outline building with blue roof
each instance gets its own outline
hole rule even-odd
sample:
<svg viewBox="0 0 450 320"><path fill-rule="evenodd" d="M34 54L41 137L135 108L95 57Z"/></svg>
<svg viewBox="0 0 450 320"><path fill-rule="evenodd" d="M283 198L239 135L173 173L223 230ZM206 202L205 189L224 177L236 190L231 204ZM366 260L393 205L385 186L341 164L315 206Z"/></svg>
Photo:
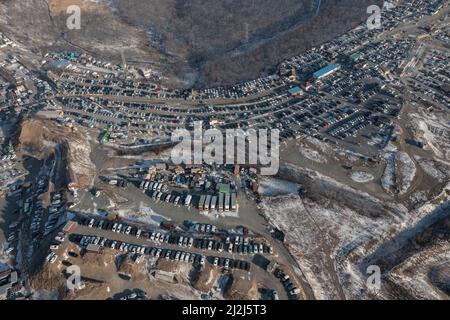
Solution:
<svg viewBox="0 0 450 320"><path fill-rule="evenodd" d="M337 64L333 63L315 72L313 75L315 79L320 79L325 77L331 74L340 68L341 67Z"/></svg>

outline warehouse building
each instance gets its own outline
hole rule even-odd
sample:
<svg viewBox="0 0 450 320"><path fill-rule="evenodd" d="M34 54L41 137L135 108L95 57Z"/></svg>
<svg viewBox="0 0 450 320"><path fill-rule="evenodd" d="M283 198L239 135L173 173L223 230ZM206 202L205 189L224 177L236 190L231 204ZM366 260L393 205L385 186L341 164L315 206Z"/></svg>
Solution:
<svg viewBox="0 0 450 320"><path fill-rule="evenodd" d="M315 79L321 79L333 73L338 70L339 70L340 66L337 64L331 64L315 72L313 75Z"/></svg>

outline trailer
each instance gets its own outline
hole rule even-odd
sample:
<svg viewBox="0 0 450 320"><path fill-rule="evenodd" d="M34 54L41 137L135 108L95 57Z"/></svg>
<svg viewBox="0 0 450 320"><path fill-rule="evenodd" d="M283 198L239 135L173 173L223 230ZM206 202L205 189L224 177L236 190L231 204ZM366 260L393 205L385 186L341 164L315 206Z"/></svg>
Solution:
<svg viewBox="0 0 450 320"><path fill-rule="evenodd" d="M231 196L231 206L230 210L232 211L236 211L237 209L237 200L236 193L232 193Z"/></svg>
<svg viewBox="0 0 450 320"><path fill-rule="evenodd" d="M217 200L217 196L212 196L210 207L210 210L215 210L216 208Z"/></svg>
<svg viewBox="0 0 450 320"><path fill-rule="evenodd" d="M231 199L230 194L226 194L225 197L224 209L227 213L230 209L230 201Z"/></svg>
<svg viewBox="0 0 450 320"><path fill-rule="evenodd" d="M219 199L218 208L220 212L223 212L224 210L224 195L223 193L219 193Z"/></svg>
<svg viewBox="0 0 450 320"><path fill-rule="evenodd" d="M206 199L206 196L205 195L201 195L199 202L198 208L199 210L203 210L204 208L205 203Z"/></svg>
<svg viewBox="0 0 450 320"><path fill-rule="evenodd" d="M192 197L192 195L188 194L185 200L185 206L187 207L191 205Z"/></svg>
<svg viewBox="0 0 450 320"><path fill-rule="evenodd" d="M204 210L208 210L209 211L210 209L211 197L212 199L211 195L207 195L206 198L204 206Z"/></svg>

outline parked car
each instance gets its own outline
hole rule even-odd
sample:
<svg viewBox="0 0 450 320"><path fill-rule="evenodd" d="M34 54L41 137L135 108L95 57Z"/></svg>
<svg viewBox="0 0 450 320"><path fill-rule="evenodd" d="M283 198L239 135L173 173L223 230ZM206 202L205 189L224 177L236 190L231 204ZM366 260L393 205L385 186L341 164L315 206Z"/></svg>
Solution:
<svg viewBox="0 0 450 320"><path fill-rule="evenodd" d="M279 300L279 298L278 294L276 290L273 290L272 294L273 300Z"/></svg>

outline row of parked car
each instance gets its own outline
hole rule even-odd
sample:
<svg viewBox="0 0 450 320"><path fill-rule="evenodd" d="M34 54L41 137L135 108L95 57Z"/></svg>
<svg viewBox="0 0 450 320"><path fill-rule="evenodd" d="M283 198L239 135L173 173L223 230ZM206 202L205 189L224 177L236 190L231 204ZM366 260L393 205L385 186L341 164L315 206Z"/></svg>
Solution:
<svg viewBox="0 0 450 320"><path fill-rule="evenodd" d="M210 224L196 223L192 226L192 230L195 232L204 233L216 233L218 230L216 226Z"/></svg>
<svg viewBox="0 0 450 320"><path fill-rule="evenodd" d="M154 191L152 191L151 190L146 192L148 196L157 201L163 201L167 203L171 203L175 205L182 205L183 203L181 196L179 195L169 193Z"/></svg>
<svg viewBox="0 0 450 320"><path fill-rule="evenodd" d="M85 247L91 244L98 245L102 247L114 249L126 253L132 253L140 255L147 255L159 258L165 258L166 260L179 261L190 263L196 263L203 265L206 259L204 255L196 254L182 251L152 247L136 245L109 239L97 236L86 236L76 235L71 238L73 242L77 243L81 246ZM140 260L137 257L136 261Z"/></svg>
<svg viewBox="0 0 450 320"><path fill-rule="evenodd" d="M54 192L56 193L52 193L51 198L51 203L48 210L49 215L45 225L45 228L44 235L46 235L52 232L57 226L58 222L60 218L65 212L65 208L63 196L61 193Z"/></svg>
<svg viewBox="0 0 450 320"><path fill-rule="evenodd" d="M227 251L228 253L249 254L273 254L273 248L269 246L266 246L260 243L249 242L245 243L238 242L232 243L228 237L225 241L225 243L221 241L205 239L196 239L194 242L194 247L204 250L215 251L220 252Z"/></svg>
<svg viewBox="0 0 450 320"><path fill-rule="evenodd" d="M289 276L290 275L285 274L281 269L277 268L274 272L275 277L276 277L280 280L284 287L288 295L289 299L298 299L298 295L300 291L291 280Z"/></svg>
<svg viewBox="0 0 450 320"><path fill-rule="evenodd" d="M245 261L233 259L218 257L214 257L212 263L214 266L218 266L226 268L235 269L239 269L247 271L250 271L250 263Z"/></svg>
<svg viewBox="0 0 450 320"><path fill-rule="evenodd" d="M194 247L203 250L222 252L225 251L231 254L234 253L243 254L273 254L273 247L251 241L248 237L236 236L218 240L214 239L196 238L183 235L172 235L168 233L160 231L151 231L147 232L135 227L119 222L112 222L105 220L97 220L93 218L83 220L81 223L86 225L91 228L96 228L108 230L119 233L136 236L136 238L146 238L156 243L165 243L189 248ZM205 226L205 230L213 230L212 225L202 225Z"/></svg>
<svg viewBox="0 0 450 320"><path fill-rule="evenodd" d="M136 238L141 238L143 230L126 224L124 223L108 221L103 219L99 220L92 218L81 219L80 223L89 227L90 228L94 228L106 230L111 230L112 232L119 233L136 236Z"/></svg>

